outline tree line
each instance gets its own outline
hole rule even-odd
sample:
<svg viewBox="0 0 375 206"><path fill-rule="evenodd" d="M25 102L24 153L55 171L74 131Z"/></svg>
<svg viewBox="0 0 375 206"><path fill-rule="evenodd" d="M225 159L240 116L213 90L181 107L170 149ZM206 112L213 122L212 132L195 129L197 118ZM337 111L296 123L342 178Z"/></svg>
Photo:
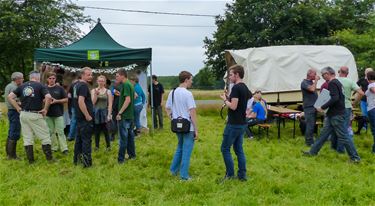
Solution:
<svg viewBox="0 0 375 206"><path fill-rule="evenodd" d="M216 17L217 30L214 33L212 38L205 37L204 42L206 60L205 62L210 71L215 75L216 79L222 78L227 69L225 64L224 51L230 49L243 49L251 47L256 47L280 45L332 45L334 44L346 46L354 55L357 63L357 67L361 70L367 67L375 67L375 0L237 0L232 3L227 3L225 15Z"/></svg>

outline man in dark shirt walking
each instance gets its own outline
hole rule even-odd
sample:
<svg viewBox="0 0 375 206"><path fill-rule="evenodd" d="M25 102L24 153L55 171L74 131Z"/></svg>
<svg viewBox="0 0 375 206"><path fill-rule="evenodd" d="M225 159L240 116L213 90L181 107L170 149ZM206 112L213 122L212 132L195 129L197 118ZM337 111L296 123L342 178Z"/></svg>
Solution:
<svg viewBox="0 0 375 206"><path fill-rule="evenodd" d="M89 88L88 87L88 83L91 82L93 77L91 68L87 67L84 67L81 72L81 81L78 82L73 92L73 106L76 112L77 126L77 135L74 148L74 158L73 160L74 164L78 164L78 161L81 160L84 167L91 167L92 163L91 150L92 152L91 144L91 140L93 129L93 105Z"/></svg>
<svg viewBox="0 0 375 206"><path fill-rule="evenodd" d="M303 96L303 109L306 122L305 141L306 146L311 146L314 142L314 137L313 139L315 125L316 123L316 110L313 105L317 99L318 96L316 90L317 92L317 83L320 78L317 74L315 69L312 68L308 70L306 79L304 79L301 83L301 88Z"/></svg>
<svg viewBox="0 0 375 206"><path fill-rule="evenodd" d="M345 97L343 93L343 89L342 85L335 77L335 71L330 67L324 67L321 72L323 78L327 81L329 81L328 85L328 89L330 93L330 100L319 108L316 109L320 112L324 112L324 110L328 108L328 109L322 130L319 138L312 146L309 152L302 152L307 156L313 156L317 155L319 151L324 144L328 139L332 132L334 132L338 138L338 142L342 143L347 151L351 161L355 163L359 163L360 159L353 142L349 137L347 126L345 123Z"/></svg>
<svg viewBox="0 0 375 206"><path fill-rule="evenodd" d="M246 172L246 159L243 150L243 136L247 125L246 118L246 110L247 102L249 98L249 91L248 87L244 84L242 80L244 76L244 70L242 66L238 65L234 65L229 68L229 78L230 82L234 84L231 90L229 98L227 98L226 94L222 94L221 97L228 108L228 121L224 130L223 138L221 148L221 150L226 168L226 173L224 179L230 179L234 178L234 165L232 157L230 151L231 146L233 145L233 148L237 156L238 164L238 176L239 180L243 181L247 181Z"/></svg>
<svg viewBox="0 0 375 206"><path fill-rule="evenodd" d="M158 82L157 77L156 75L152 75L152 86L153 92L152 90L153 98L153 103L151 106L151 99L149 98L149 105L150 104L153 111L153 118L154 128L158 128L158 126L161 130L163 127L163 112L161 104L162 106L163 99L164 89L162 84ZM150 98L151 97L151 93L150 88L152 87L149 87L148 92L149 92L149 96ZM158 124L159 122L159 126Z"/></svg>

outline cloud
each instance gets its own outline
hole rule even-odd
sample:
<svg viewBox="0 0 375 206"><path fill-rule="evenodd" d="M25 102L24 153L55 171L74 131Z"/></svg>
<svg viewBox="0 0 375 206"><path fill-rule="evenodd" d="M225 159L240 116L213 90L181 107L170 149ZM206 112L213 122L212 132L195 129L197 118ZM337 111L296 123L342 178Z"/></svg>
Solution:
<svg viewBox="0 0 375 206"><path fill-rule="evenodd" d="M188 25L202 25L215 26L215 22L213 17L200 17L178 16L137 13L131 13L115 11L85 9L84 14L89 15L95 20L99 17L105 28L114 40L127 47L134 48L147 48L151 47L153 50L153 69L159 76L172 75L177 75L181 69L187 69L194 74L198 72L203 66L203 60L205 59L203 45L203 39L207 36L211 37L217 27L193 28L169 27L126 26L121 25L105 24L108 23L149 24ZM226 3L231 1L93 1L81 0L76 3L81 6L89 6L137 10L158 11L163 12L186 13L217 15L224 13ZM81 29L88 34L90 28L86 25L82 25Z"/></svg>

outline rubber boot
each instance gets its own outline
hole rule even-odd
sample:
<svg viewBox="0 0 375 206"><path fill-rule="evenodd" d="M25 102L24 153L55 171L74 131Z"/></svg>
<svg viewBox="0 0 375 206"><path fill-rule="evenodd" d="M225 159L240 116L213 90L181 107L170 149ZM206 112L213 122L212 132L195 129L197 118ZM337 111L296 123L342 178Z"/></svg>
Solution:
<svg viewBox="0 0 375 206"><path fill-rule="evenodd" d="M33 145L27 145L29 146L25 146L26 155L29 162L29 164L31 164L35 162L34 158Z"/></svg>
<svg viewBox="0 0 375 206"><path fill-rule="evenodd" d="M17 142L16 140L9 140L9 146L8 150L9 154L9 159L20 159L17 156L16 152Z"/></svg>
<svg viewBox="0 0 375 206"><path fill-rule="evenodd" d="M7 159L11 159L10 156L10 151L9 153L10 147L10 140L8 137L7 140L5 147L6 145L6 153Z"/></svg>
<svg viewBox="0 0 375 206"><path fill-rule="evenodd" d="M48 162L49 160L49 162L53 161L51 146L50 144L45 144L47 145L42 145L42 148Z"/></svg>

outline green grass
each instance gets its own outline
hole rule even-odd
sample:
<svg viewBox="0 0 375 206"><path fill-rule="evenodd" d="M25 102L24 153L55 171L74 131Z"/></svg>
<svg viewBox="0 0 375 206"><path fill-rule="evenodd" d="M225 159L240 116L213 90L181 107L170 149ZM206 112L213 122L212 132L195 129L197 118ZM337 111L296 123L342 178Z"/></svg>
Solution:
<svg viewBox="0 0 375 206"><path fill-rule="evenodd" d="M187 182L182 182L176 177L169 175L169 167L176 144L176 137L168 128L156 131L155 136L144 135L136 140L137 159L129 161L123 165L117 165L118 142L114 141L112 151L104 152L104 139L101 140L101 150L93 153L93 168L86 169L72 164L73 143L69 142L70 155L66 156L54 152L57 162L51 164L47 163L41 151L40 141L36 142L36 162L33 166L24 161L11 161L5 160L4 148L7 126L3 120L0 124L1 149L0 154L0 205L159 205L375 205L375 158L370 152L373 141L370 133L355 137L357 149L362 158L360 165L349 164L347 155L339 155L329 149L327 143L317 157L310 158L301 156L301 149L305 149L303 138L298 130L296 139L292 138L292 123L288 122L282 133L281 141L277 141L275 124L271 129L270 142L263 138L259 140L245 140L244 145L249 179L246 183L237 180L229 181L219 184L218 180L224 176L225 169L220 150L224 123L212 107L211 111L199 110L199 117L200 139L195 145L191 160L190 174L194 180ZM20 142L17 153L25 160L24 151ZM167 127L170 123L165 120Z"/></svg>
<svg viewBox="0 0 375 206"><path fill-rule="evenodd" d="M191 89L190 91L192 92L195 100L221 100L220 96L223 92L223 90L205 90ZM165 90L165 94L163 97L163 98L165 101L168 97L168 95L171 90Z"/></svg>

